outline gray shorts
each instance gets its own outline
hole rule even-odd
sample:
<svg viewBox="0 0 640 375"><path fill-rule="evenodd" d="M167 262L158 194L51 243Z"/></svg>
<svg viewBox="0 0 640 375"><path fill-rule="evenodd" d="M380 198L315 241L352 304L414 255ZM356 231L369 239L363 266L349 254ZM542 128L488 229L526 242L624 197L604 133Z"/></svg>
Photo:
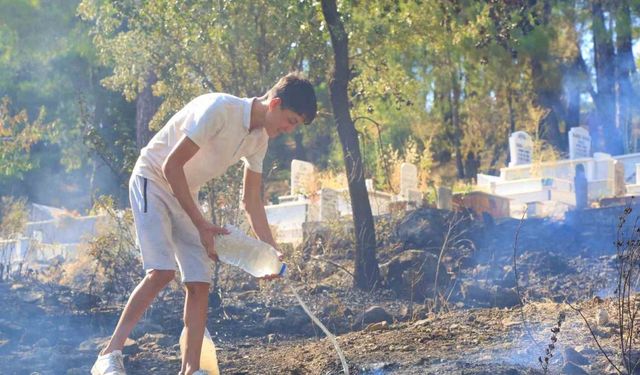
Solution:
<svg viewBox="0 0 640 375"><path fill-rule="evenodd" d="M175 270L177 265L181 274L181 282L203 282L210 283L212 272L212 262L200 240L199 234L195 226L176 198L157 183L144 177L133 175L129 182L129 194L136 230L136 242L141 251L143 266L146 272L153 270Z"/></svg>

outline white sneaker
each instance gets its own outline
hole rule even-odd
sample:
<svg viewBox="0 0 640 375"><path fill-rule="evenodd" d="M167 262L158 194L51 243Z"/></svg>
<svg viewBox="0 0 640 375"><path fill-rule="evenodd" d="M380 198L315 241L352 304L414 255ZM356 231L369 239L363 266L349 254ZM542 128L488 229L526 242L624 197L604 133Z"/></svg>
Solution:
<svg viewBox="0 0 640 375"><path fill-rule="evenodd" d="M100 355L93 366L91 370L91 375L126 375L124 367L122 351L117 350L110 353L104 355Z"/></svg>

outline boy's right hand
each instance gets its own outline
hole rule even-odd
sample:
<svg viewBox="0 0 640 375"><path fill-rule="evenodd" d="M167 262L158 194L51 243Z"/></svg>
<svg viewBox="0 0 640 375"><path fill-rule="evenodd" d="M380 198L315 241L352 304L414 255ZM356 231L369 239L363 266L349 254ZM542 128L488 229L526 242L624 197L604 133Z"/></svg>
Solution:
<svg viewBox="0 0 640 375"><path fill-rule="evenodd" d="M215 236L220 235L225 235L231 233L226 229L207 222L205 222L197 227L199 232L201 242L207 252L208 255L212 260L217 261L219 260L217 254L215 250Z"/></svg>

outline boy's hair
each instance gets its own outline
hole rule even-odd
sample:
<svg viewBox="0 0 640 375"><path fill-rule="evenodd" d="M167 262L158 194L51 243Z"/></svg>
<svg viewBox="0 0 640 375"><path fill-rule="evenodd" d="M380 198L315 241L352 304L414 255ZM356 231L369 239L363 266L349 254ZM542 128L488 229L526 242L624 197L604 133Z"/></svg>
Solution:
<svg viewBox="0 0 640 375"><path fill-rule="evenodd" d="M302 116L305 124L311 123L316 116L317 108L317 104L315 92L311 83L296 72L292 72L281 78L269 91L269 98L275 98L277 97L281 99L281 108L291 110Z"/></svg>

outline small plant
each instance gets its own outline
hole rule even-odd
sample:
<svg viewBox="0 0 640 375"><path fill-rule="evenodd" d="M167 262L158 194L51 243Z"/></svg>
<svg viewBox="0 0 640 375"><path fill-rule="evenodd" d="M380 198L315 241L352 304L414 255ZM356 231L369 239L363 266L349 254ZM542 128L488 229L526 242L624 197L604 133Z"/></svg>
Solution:
<svg viewBox="0 0 640 375"><path fill-rule="evenodd" d="M548 370L550 361L554 354L556 348L557 336L559 334L561 326L565 319L565 315L562 311L559 315L555 326L551 328L552 335L550 337L550 342L545 349L545 353L544 357L540 356L538 360L542 368L544 374L548 374Z"/></svg>
<svg viewBox="0 0 640 375"><path fill-rule="evenodd" d="M105 214L108 225L100 229L98 234L88 242L88 254L95 260L93 272L88 283L88 293L100 295L107 301L114 300L124 300L142 276L140 262L136 248L133 226L133 217L130 210L122 211L116 211L113 201L107 197L101 197L97 202L94 210Z"/></svg>
<svg viewBox="0 0 640 375"><path fill-rule="evenodd" d="M9 240L19 238L25 227L27 222L28 214L26 207L26 200L13 198L8 196L0 198L0 239ZM10 276L12 266L11 261L13 257L14 245L9 241L3 241L0 245L0 282Z"/></svg>

